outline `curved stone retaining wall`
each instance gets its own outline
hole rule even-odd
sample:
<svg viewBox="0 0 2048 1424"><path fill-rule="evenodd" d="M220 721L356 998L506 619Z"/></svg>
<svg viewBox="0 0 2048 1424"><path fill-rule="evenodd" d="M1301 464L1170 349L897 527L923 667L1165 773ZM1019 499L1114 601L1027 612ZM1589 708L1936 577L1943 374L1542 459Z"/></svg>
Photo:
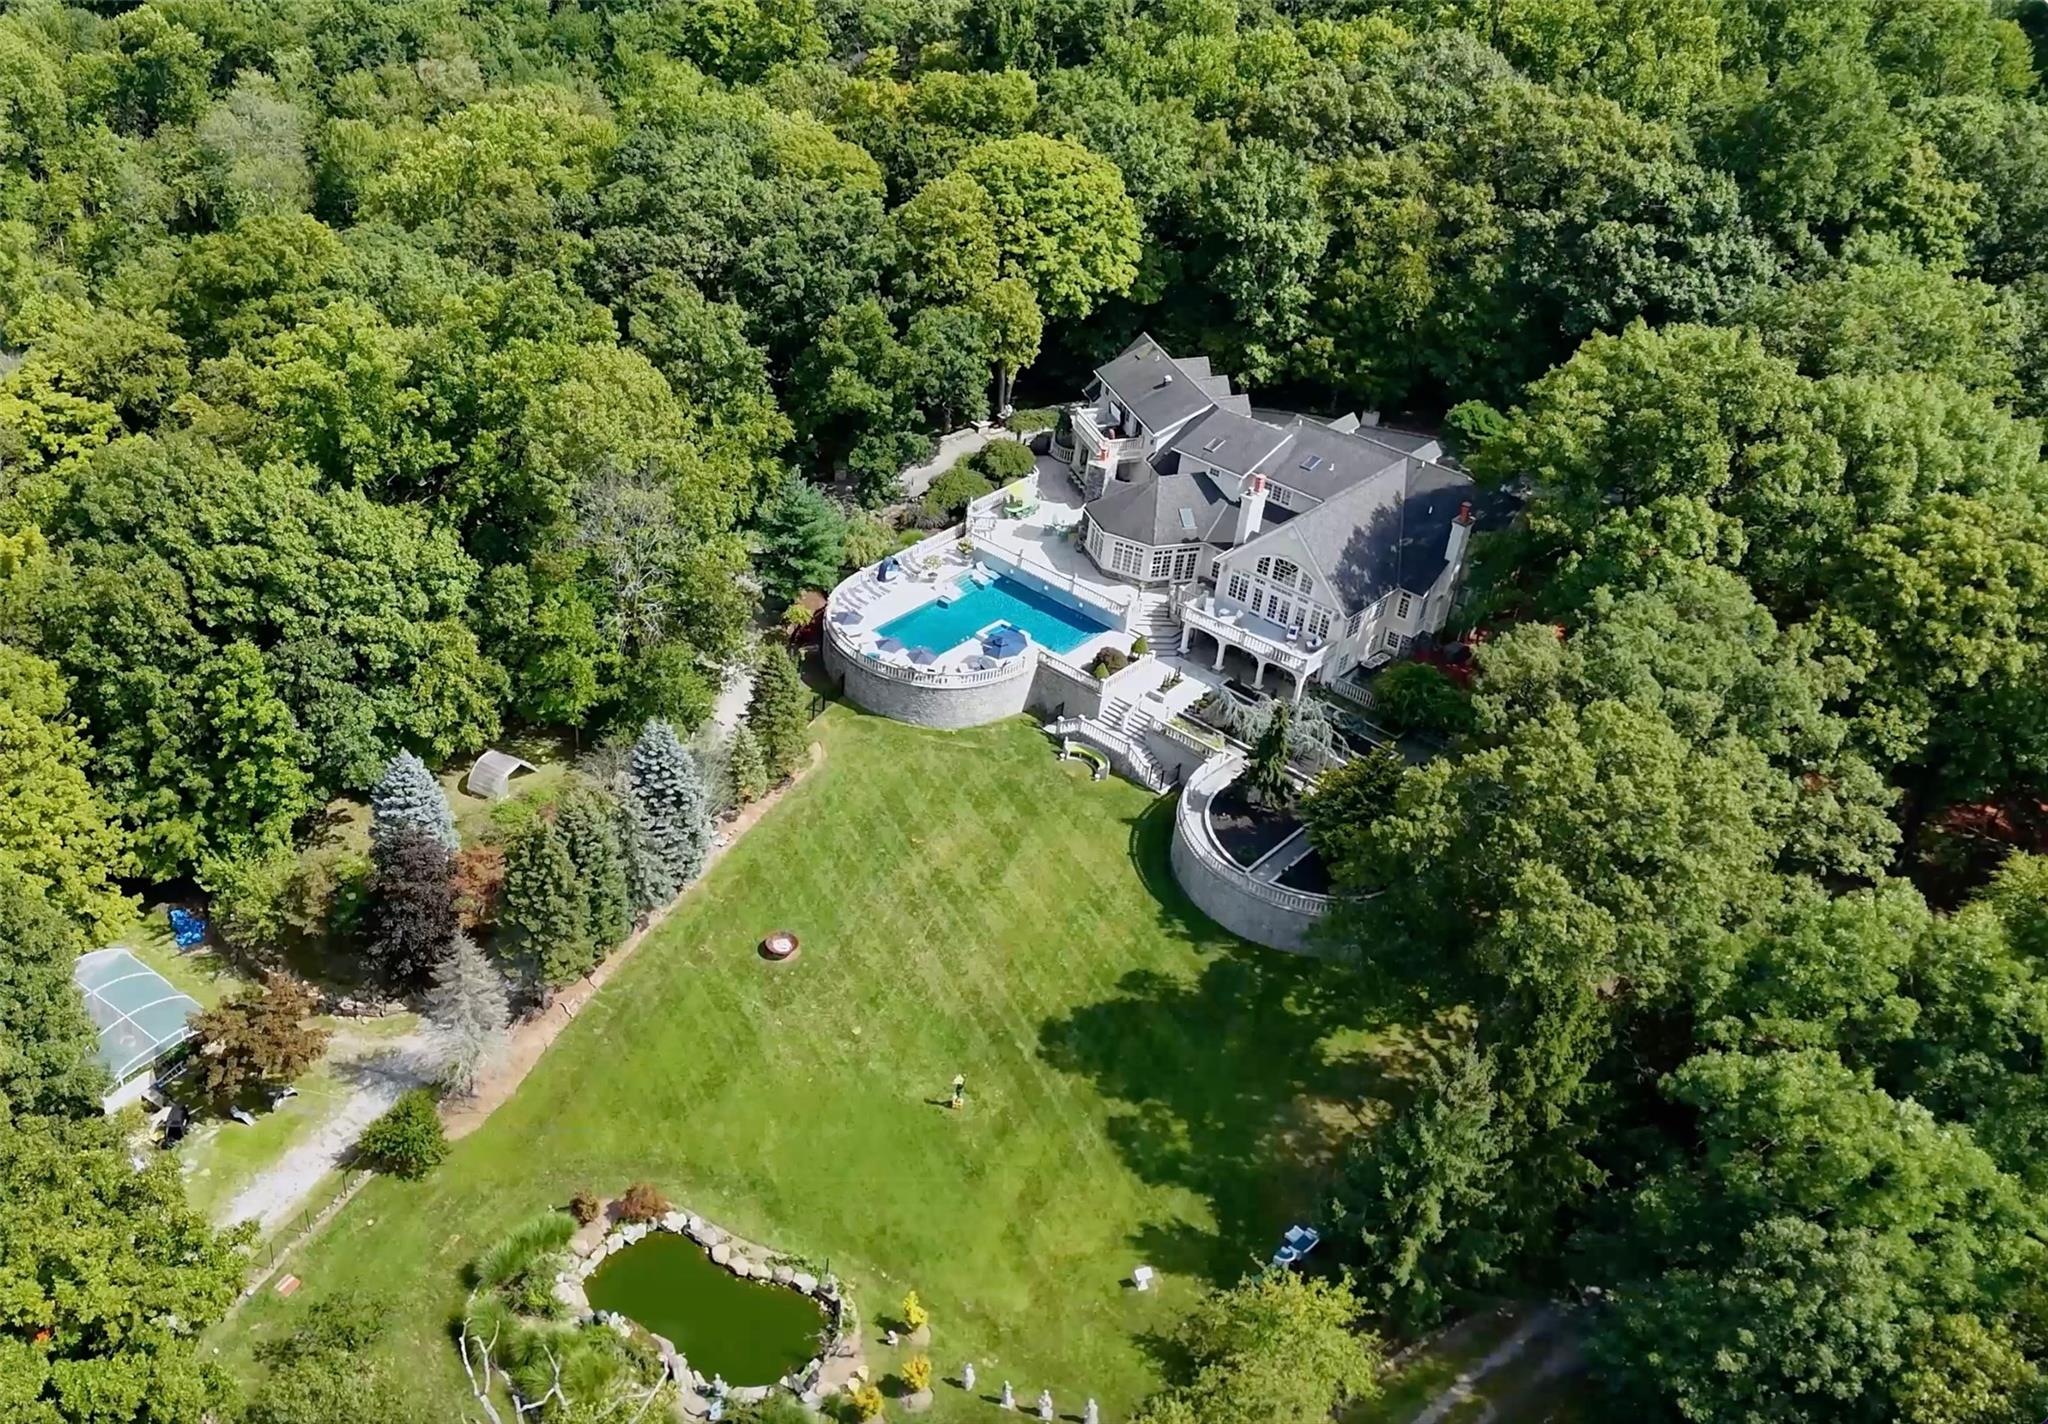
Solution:
<svg viewBox="0 0 2048 1424"><path fill-rule="evenodd" d="M1036 664L1035 652L1016 658L1014 668L1002 668L1003 677L962 685L934 680L910 680L891 675L899 669L881 667L862 656L848 653L836 638L828 637L823 648L827 674L841 680L847 699L865 710L915 725L945 730L973 727L1023 713L1029 702Z"/></svg>
<svg viewBox="0 0 2048 1424"><path fill-rule="evenodd" d="M1314 929L1328 909L1331 898L1256 880L1247 870L1231 859L1216 840L1207 817L1209 801L1235 778L1242 766L1242 758L1231 752L1212 758L1189 777L1177 806L1170 860L1177 881L1197 907L1220 925L1243 938L1267 947L1298 953L1316 953Z"/></svg>

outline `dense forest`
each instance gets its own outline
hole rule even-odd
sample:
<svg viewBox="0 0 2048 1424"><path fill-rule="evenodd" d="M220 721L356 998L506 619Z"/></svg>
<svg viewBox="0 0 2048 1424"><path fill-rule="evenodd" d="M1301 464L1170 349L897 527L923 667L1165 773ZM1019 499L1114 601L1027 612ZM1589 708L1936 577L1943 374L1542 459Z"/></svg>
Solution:
<svg viewBox="0 0 2048 1424"><path fill-rule="evenodd" d="M1338 1253L1391 1327L1417 1331L1484 1293L1549 1289L1591 1302L1596 1373L1646 1419L1990 1422L2048 1411L2048 763L2048 39L2040 0L1445 0L156 0L137 6L0 5L0 1410L27 1421L197 1421L225 1397L191 1336L234 1296L235 1252L184 1207L172 1167L134 1172L98 1098L68 963L148 885L226 886L289 849L330 798L365 794L399 751L439 766L518 728L618 740L652 719L694 728L771 594L830 577L850 539L941 431L987 415L1003 382L1050 403L1140 329L1304 407L1440 417L1465 463L1524 512L1483 546L1464 619L1476 665L1453 753L1405 774L1372 764L1318 792L1317 827L1347 889L1360 1001L1470 1008L1412 1106L1358 1145L1331 1203ZM53 1305L57 1276L94 1289Z"/></svg>

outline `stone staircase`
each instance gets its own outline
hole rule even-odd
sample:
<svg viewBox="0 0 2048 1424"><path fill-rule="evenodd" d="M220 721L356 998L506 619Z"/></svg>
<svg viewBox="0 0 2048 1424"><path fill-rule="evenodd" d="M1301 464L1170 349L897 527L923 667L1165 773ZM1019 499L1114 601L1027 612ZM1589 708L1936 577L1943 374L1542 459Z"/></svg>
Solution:
<svg viewBox="0 0 2048 1424"><path fill-rule="evenodd" d="M1140 595L1138 616L1133 628L1134 634L1145 638L1154 655L1177 649L1180 632L1180 622L1170 594L1148 591Z"/></svg>
<svg viewBox="0 0 2048 1424"><path fill-rule="evenodd" d="M1101 720L1069 716L1046 724L1043 729L1053 737L1072 739L1094 747L1108 756L1118 771L1136 783L1154 792L1164 792L1172 783L1172 777L1144 745L1141 727L1129 731Z"/></svg>

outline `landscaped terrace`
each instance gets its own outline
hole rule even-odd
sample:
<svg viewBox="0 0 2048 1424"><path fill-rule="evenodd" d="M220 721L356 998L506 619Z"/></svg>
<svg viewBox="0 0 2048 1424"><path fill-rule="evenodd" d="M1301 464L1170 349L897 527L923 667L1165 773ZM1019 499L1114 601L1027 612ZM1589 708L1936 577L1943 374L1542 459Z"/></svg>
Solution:
<svg viewBox="0 0 2048 1424"><path fill-rule="evenodd" d="M828 601L827 632L841 654L892 680L964 687L1026 674L1036 654L1052 654L1078 669L1087 667L1104 648L1126 649L1136 591L1100 575L1072 539L1082 512L1077 504L1039 496L1035 475L973 502L966 521L851 576L834 589ZM1023 633L1023 639L995 637L1005 627Z"/></svg>

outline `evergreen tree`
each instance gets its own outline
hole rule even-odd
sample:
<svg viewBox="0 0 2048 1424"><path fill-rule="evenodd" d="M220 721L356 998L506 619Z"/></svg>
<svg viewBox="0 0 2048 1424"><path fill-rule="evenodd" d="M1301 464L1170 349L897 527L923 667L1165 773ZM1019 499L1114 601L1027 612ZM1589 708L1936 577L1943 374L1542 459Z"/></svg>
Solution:
<svg viewBox="0 0 2048 1424"><path fill-rule="evenodd" d="M758 799L766 792L768 785L767 767L759 741L749 727L744 724L736 728L727 749L725 772L729 796L733 807L738 808Z"/></svg>
<svg viewBox="0 0 2048 1424"><path fill-rule="evenodd" d="M673 898L674 889L663 861L654 845L651 818L644 803L627 775L622 773L615 779L616 827L621 847L629 903L636 922L644 922L648 913Z"/></svg>
<svg viewBox="0 0 2048 1424"><path fill-rule="evenodd" d="M844 555L845 519L837 507L816 487L800 479L792 479L762 507L759 517L759 554L756 562L764 595L772 608L790 602L806 589L826 589L835 581Z"/></svg>
<svg viewBox="0 0 2048 1424"><path fill-rule="evenodd" d="M568 847L567 839L555 822L541 819L522 832L509 846L499 925L510 950L549 986L565 985L587 971L593 959L587 900Z"/></svg>
<svg viewBox="0 0 2048 1424"><path fill-rule="evenodd" d="M1289 734L1292 720L1290 710L1285 703L1276 703L1272 714L1254 746L1244 776L1245 788L1251 799L1265 807L1283 807L1291 801L1294 787L1288 776Z"/></svg>
<svg viewBox="0 0 2048 1424"><path fill-rule="evenodd" d="M473 1092L481 1069L501 1045L510 1016L506 980L468 935L457 933L435 971L425 1007L442 1060L442 1082L449 1092L465 1096Z"/></svg>
<svg viewBox="0 0 2048 1424"><path fill-rule="evenodd" d="M618 812L609 794L594 786L579 788L562 802L556 819L585 897L587 922L593 947L600 955L623 940L630 928L631 910L624 851L618 835Z"/></svg>
<svg viewBox="0 0 2048 1424"><path fill-rule="evenodd" d="M794 774L801 767L809 750L807 696L794 658L785 647L770 645L763 648L745 722L759 743L770 779L778 781Z"/></svg>
<svg viewBox="0 0 2048 1424"><path fill-rule="evenodd" d="M460 925L454 890L452 859L445 844L429 831L408 825L389 837L377 851L366 924L366 943L369 957L380 978L395 989L421 986L446 952Z"/></svg>
<svg viewBox="0 0 2048 1424"><path fill-rule="evenodd" d="M373 852L378 852L408 828L429 834L451 852L459 848L460 842L446 798L438 782L419 757L410 752L401 752L390 760L370 796L372 812L370 832Z"/></svg>
<svg viewBox="0 0 2048 1424"><path fill-rule="evenodd" d="M656 904L665 903L701 872L708 849L710 829L706 789L694 756L681 743L672 726L662 721L649 721L629 755L628 774L645 824L641 829L652 874L644 888L659 895Z"/></svg>

